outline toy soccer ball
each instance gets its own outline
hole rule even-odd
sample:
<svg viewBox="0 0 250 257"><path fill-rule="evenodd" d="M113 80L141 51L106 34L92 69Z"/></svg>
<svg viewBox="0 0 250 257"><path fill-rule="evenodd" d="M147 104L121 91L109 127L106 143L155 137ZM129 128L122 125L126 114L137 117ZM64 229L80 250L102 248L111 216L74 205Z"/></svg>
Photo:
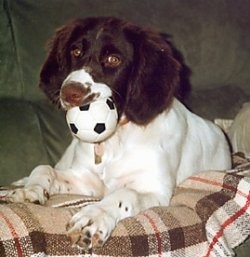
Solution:
<svg viewBox="0 0 250 257"><path fill-rule="evenodd" d="M111 98L102 98L86 105L74 107L68 110L66 115L66 119L69 126L74 136L78 138L83 141L91 143L95 143L103 141L113 134L116 128L118 120L118 116L116 108Z"/></svg>

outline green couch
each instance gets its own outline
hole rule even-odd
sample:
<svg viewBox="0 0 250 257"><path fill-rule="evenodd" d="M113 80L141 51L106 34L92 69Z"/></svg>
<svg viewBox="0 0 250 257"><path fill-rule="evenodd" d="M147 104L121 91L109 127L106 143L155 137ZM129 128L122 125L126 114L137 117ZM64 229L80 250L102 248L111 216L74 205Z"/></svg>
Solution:
<svg viewBox="0 0 250 257"><path fill-rule="evenodd" d="M113 16L128 19L144 26L155 26L171 36L176 47L182 54L185 61L191 71L190 80L191 89L184 100L191 109L202 116L211 119L218 118L233 119L243 103L250 100L250 14L250 2L246 0L188 0L137 0L118 1L114 0L44 0L40 1L32 0L0 0L0 136L0 185L6 185L28 174L37 164L55 164L67 145L71 141L71 136L66 124L63 112L50 104L38 87L39 75L40 68L45 58L47 41L52 36L55 29L66 21L76 17L101 16ZM237 248L238 256L249 256L250 250L250 242Z"/></svg>

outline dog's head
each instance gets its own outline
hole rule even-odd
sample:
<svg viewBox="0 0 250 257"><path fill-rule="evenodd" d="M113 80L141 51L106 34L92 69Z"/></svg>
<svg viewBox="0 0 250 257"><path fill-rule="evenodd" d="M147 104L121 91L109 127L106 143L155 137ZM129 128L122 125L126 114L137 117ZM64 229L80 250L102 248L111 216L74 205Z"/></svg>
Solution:
<svg viewBox="0 0 250 257"><path fill-rule="evenodd" d="M89 18L75 20L58 29L50 45L50 51L41 72L40 86L51 100L56 102L60 99L62 105L65 109L97 99L99 97L106 96L111 94L118 109L119 117L124 114L129 120L137 124L145 125L170 105L179 82L179 76L180 64L173 56L171 48L167 42L159 33L139 27L128 22L114 18Z"/></svg>

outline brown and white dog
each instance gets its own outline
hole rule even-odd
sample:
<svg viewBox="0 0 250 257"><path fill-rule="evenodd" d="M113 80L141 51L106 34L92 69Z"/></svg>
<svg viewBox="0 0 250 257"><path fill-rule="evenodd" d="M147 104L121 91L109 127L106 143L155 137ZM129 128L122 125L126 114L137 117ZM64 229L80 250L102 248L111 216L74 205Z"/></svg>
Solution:
<svg viewBox="0 0 250 257"><path fill-rule="evenodd" d="M118 110L120 123L114 135L100 145L85 143L75 138L55 167L41 166L36 167L28 178L22 180L17 184L24 184L24 188L18 189L8 194L8 200L15 202L27 201L44 203L49 196L54 194L71 193L100 197L102 200L83 208L69 220L68 234L72 239L73 243L85 249L101 246L108 238L118 222L123 219L153 206L168 205L175 186L192 174L211 169L221 170L230 168L231 164L229 148L222 132L214 125L190 112L174 97L179 83L181 66L175 58L169 45L159 33L139 27L128 22L114 18L89 18L75 20L60 28L51 42L50 51L41 72L40 86L52 101L61 103L62 107L66 109L92 101L111 93ZM95 156L98 152L101 156L101 162L95 163Z"/></svg>

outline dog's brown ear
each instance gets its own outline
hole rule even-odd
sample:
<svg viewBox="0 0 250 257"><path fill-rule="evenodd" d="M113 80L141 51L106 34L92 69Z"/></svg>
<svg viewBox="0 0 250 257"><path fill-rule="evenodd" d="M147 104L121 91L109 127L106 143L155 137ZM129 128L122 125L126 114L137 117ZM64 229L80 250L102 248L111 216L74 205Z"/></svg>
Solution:
<svg viewBox="0 0 250 257"><path fill-rule="evenodd" d="M128 91L128 101L126 107L125 113L128 119L138 124L145 125L148 123L164 110L168 108L172 102L174 95L179 84L179 74L181 66L177 60L173 56L172 51L169 45L161 35L152 31L142 30L132 27L127 29L127 37L134 47L134 68L132 73Z"/></svg>
<svg viewBox="0 0 250 257"><path fill-rule="evenodd" d="M77 26L78 22L77 20L70 22L57 30L54 36L49 43L49 51L46 59L42 67L40 74L40 81L39 86L45 93L52 102L57 102L58 100L60 90L62 82L66 77L68 70L67 59L70 58L70 53L67 53L68 47L68 43L71 36Z"/></svg>

